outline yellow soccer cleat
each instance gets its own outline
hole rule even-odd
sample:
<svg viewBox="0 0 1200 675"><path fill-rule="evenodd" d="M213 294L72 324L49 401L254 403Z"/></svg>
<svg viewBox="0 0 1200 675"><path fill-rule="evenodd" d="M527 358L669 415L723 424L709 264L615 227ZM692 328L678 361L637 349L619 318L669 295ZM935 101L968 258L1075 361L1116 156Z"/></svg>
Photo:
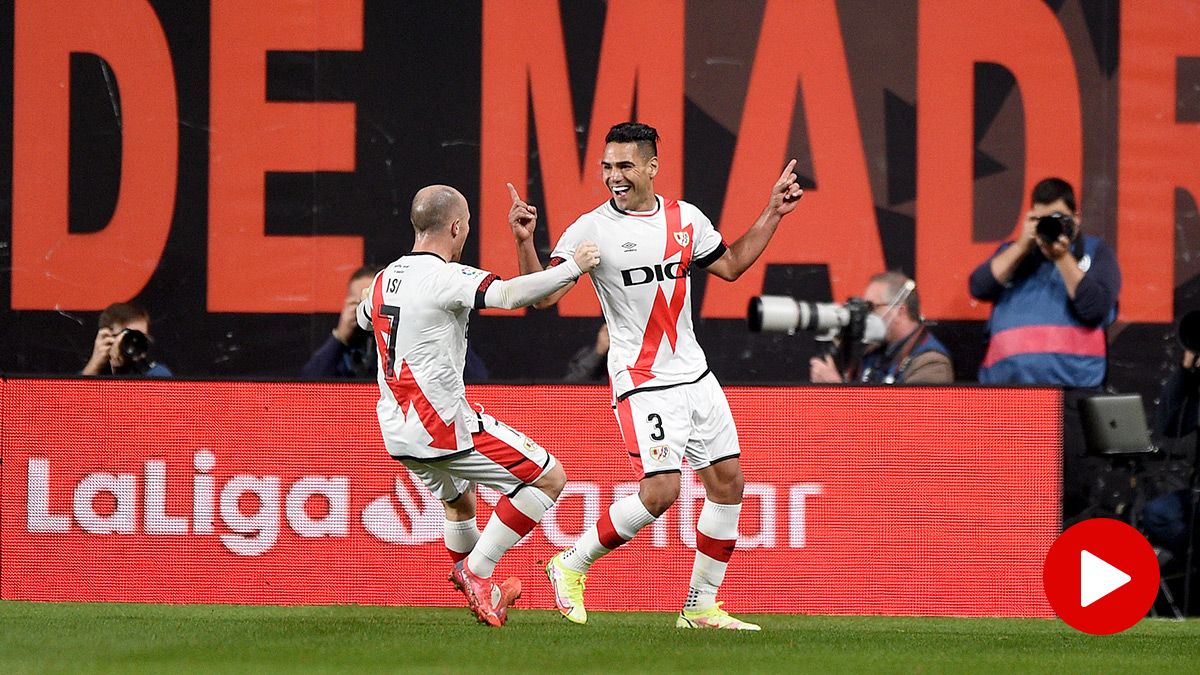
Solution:
<svg viewBox="0 0 1200 675"><path fill-rule="evenodd" d="M556 606L564 618L579 625L587 622L587 613L583 603L583 596L586 578L586 574L571 569L562 564L560 552L552 558L546 566L546 574L553 588Z"/></svg>
<svg viewBox="0 0 1200 675"><path fill-rule="evenodd" d="M759 625L743 621L731 616L721 608L722 602L718 602L705 610L682 610L676 621L676 628L702 628L736 630L757 631L761 630Z"/></svg>

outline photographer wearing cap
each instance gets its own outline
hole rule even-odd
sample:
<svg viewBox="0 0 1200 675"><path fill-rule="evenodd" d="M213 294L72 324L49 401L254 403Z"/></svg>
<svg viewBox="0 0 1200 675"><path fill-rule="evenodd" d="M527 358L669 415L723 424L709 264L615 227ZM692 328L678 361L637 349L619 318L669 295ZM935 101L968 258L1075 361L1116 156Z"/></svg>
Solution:
<svg viewBox="0 0 1200 675"><path fill-rule="evenodd" d="M872 276L862 298L872 304L872 311L881 318L886 327L883 341L863 356L860 373L853 374L852 381L876 384L943 384L952 382L954 378L952 362L948 350L929 330L920 313L919 297L913 284L904 274L897 272L885 272ZM813 357L810 361L810 381L820 383L839 383L845 381L832 356L827 354L822 358Z"/></svg>
<svg viewBox="0 0 1200 675"><path fill-rule="evenodd" d="M153 360L148 353L153 343L149 331L150 318L148 312L139 305L131 303L112 303L99 316L99 329L94 341L93 351L81 375L132 375L150 377L172 377L173 373L165 366Z"/></svg>
<svg viewBox="0 0 1200 675"><path fill-rule="evenodd" d="M977 267L970 278L970 293L976 299L994 303L988 325L990 343L978 376L981 383L1020 383L1057 385L1067 387L1100 387L1105 382L1107 346L1104 328L1114 321L1121 280L1116 258L1110 247L1098 238L1082 233L1072 187L1060 178L1048 178L1039 182L1032 191L1032 203L1017 241L1003 244L991 258Z"/></svg>

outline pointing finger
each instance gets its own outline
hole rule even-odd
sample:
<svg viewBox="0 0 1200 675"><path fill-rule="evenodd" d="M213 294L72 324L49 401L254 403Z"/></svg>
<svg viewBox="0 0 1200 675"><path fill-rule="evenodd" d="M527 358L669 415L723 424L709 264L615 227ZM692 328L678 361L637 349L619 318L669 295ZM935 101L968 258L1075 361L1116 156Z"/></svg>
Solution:
<svg viewBox="0 0 1200 675"><path fill-rule="evenodd" d="M511 198L513 202L518 202L522 201L519 195L512 183L506 183Z"/></svg>
<svg viewBox="0 0 1200 675"><path fill-rule="evenodd" d="M779 182L784 182L792 171L797 163L797 159L792 159L786 167L779 178Z"/></svg>

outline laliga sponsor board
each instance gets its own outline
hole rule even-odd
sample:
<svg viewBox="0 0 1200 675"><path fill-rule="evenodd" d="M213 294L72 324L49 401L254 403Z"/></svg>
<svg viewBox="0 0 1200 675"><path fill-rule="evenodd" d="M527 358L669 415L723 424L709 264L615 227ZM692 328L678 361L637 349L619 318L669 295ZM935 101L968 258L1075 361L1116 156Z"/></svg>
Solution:
<svg viewBox="0 0 1200 675"><path fill-rule="evenodd" d="M0 478L0 594L6 599L109 601L457 605L461 599L445 579L450 563L441 545L442 505L384 452L374 417L374 385L60 380L4 380ZM738 611L1053 616L1041 592L1041 563L1059 528L1059 429L1047 411L1060 406L1058 391L1037 389L731 388L727 393L739 428L747 483L739 542L721 596ZM525 579L525 606L552 606L549 591L540 581L540 561L569 544L613 502L637 490L604 387L480 386L469 388L469 399L541 443L563 462L570 480L558 504L496 571ZM685 468L677 505L625 547L594 566L588 589L589 608L674 610L686 592L703 489L695 475ZM480 525L499 495L481 488Z"/></svg>

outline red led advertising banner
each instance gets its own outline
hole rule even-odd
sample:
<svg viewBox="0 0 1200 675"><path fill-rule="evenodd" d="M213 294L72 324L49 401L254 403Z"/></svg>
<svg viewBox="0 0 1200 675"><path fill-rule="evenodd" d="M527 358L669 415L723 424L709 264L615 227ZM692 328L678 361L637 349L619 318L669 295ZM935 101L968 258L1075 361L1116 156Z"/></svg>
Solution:
<svg viewBox="0 0 1200 675"><path fill-rule="evenodd" d="M441 543L443 507L384 451L375 416L376 387L354 384L4 379L0 422L0 594L4 599L192 603L459 605L462 599L445 579L451 565ZM1059 530L1061 397L1057 390L984 388L732 387L726 389L739 430L746 486L738 546L719 596L733 612L1050 617L1054 614L1041 593L1041 562ZM611 503L637 489L603 386L469 386L468 399L540 442L563 463L570 481L558 504L500 564L496 575L521 577L526 588L520 607L552 607L540 562L567 545ZM587 589L588 609L675 611L686 595L703 488L685 467L680 499L665 516L592 568ZM481 488L481 526L498 495Z"/></svg>

